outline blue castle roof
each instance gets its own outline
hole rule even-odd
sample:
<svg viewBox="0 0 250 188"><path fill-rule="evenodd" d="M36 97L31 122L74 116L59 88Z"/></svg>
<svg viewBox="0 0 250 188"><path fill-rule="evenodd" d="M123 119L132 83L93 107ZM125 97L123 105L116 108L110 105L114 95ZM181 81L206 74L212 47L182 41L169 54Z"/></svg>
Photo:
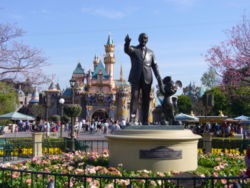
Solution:
<svg viewBox="0 0 250 188"><path fill-rule="evenodd" d="M85 74L84 71L84 70L81 65L80 62L79 62L76 67L74 71L73 70L73 74Z"/></svg>
<svg viewBox="0 0 250 188"><path fill-rule="evenodd" d="M68 97L72 96L72 89L70 88L66 88L63 93L62 96Z"/></svg>
<svg viewBox="0 0 250 188"><path fill-rule="evenodd" d="M109 45L114 44L113 40L112 40L110 35L108 35L107 45Z"/></svg>
<svg viewBox="0 0 250 188"><path fill-rule="evenodd" d="M106 72L106 71L102 62L100 60L100 62L96 67L93 73L92 78L93 78L97 79L97 75L101 72L104 78L107 79L111 76Z"/></svg>
<svg viewBox="0 0 250 188"><path fill-rule="evenodd" d="M51 82L51 83L48 89L51 90L57 90L57 88L56 84L53 83L55 82Z"/></svg>
<svg viewBox="0 0 250 188"><path fill-rule="evenodd" d="M30 103L39 103L39 93L36 88L35 90L32 94L31 98Z"/></svg>

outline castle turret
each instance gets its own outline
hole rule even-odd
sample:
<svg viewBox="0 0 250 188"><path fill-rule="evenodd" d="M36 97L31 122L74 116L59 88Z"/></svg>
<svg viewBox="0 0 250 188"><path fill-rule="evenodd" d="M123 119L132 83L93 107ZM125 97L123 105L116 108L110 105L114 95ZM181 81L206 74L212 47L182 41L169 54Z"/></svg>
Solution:
<svg viewBox="0 0 250 188"><path fill-rule="evenodd" d="M118 109L117 107L118 119L119 121L124 120L128 120L129 114L128 106L129 96L129 86L123 77L122 65L121 64L120 71L120 79L118 80L116 80L117 91L117 95Z"/></svg>
<svg viewBox="0 0 250 188"><path fill-rule="evenodd" d="M39 93L37 89L36 87L32 94L31 99L29 102L33 104L38 104L39 102Z"/></svg>
<svg viewBox="0 0 250 188"><path fill-rule="evenodd" d="M107 44L105 46L105 51L106 53L104 58L105 68L106 72L109 74L111 79L113 79L114 73L114 67L115 59L114 52L115 46L112 39L111 38L110 34L108 37Z"/></svg>
<svg viewBox="0 0 250 188"><path fill-rule="evenodd" d="M96 54L93 61L94 69L95 71L95 69L100 62L100 60L98 56Z"/></svg>

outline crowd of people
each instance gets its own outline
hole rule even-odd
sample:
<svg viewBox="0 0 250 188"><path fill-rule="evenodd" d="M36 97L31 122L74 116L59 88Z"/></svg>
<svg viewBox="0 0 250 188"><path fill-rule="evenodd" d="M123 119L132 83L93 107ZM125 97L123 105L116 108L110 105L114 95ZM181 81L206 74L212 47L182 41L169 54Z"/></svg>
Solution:
<svg viewBox="0 0 250 188"><path fill-rule="evenodd" d="M205 132L209 132L214 136L222 137L226 137L235 136L235 134L239 134L245 137L247 136L247 130L244 130L242 124L241 124L238 122L224 122L220 123L208 123L200 124L198 123L192 126L190 126L190 129L196 134L202 135Z"/></svg>
<svg viewBox="0 0 250 188"><path fill-rule="evenodd" d="M57 132L62 128L64 132L68 132L70 135L71 129L71 122L63 124L62 125L60 121L57 122L47 121L42 120L38 122L34 121L25 121L19 120L15 122L17 123L9 124L8 125L8 132L13 132L11 133L20 132ZM127 123L125 120L120 121L104 120L98 120L86 121L85 119L81 119L83 120L76 121L73 129L77 137L81 133L90 133L88 134L101 133L106 134L111 133L111 135L114 131L122 129L126 127Z"/></svg>
<svg viewBox="0 0 250 188"><path fill-rule="evenodd" d="M39 123L35 121L31 121L27 120L23 121L24 120L19 120L15 122L17 123L8 124L8 128L9 132L13 132L11 133L18 132L27 132L31 131L32 132L36 131L45 132L56 132L58 131L60 126L60 122L54 123L55 122L45 121L40 121Z"/></svg>
<svg viewBox="0 0 250 188"><path fill-rule="evenodd" d="M186 124L185 127L191 129L193 133L201 135L205 132L210 132L213 136L226 137L233 136L236 134L242 135L242 136L246 137L248 133L247 130L244 130L242 125L238 122L224 122L220 123L205 123L203 124L197 123L190 125ZM75 122L73 130L78 137L82 133L90 133L88 134L100 133L105 134L112 133L117 130L124 129L128 124L127 120L115 121L110 119L96 120L92 120L90 121L83 119ZM70 135L71 129L71 123L66 123L61 125L61 122L43 121L42 119L40 122L32 121L24 121L20 120L15 123L9 124L8 128L9 132L26 132L30 131L49 132L58 132L62 126L63 132L68 132ZM136 125L140 126L142 124L137 121ZM161 125L156 122L151 125Z"/></svg>
<svg viewBox="0 0 250 188"><path fill-rule="evenodd" d="M107 119L102 120L98 120L86 121L84 118L83 120L76 122L75 126L74 127L74 131L75 129L78 136L81 132L84 132L92 134L97 132L100 133L106 134L111 133L111 135L114 131L122 129L126 127L127 123L125 120L120 121L115 121ZM66 130L68 126L66 124Z"/></svg>

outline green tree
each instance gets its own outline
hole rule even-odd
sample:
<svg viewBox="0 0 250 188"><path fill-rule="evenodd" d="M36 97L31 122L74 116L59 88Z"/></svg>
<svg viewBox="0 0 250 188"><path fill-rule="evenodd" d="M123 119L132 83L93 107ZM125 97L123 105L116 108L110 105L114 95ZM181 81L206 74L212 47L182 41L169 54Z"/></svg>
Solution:
<svg viewBox="0 0 250 188"><path fill-rule="evenodd" d="M71 119L67 116L65 115L61 118L62 124L65 124L69 122L70 120Z"/></svg>
<svg viewBox="0 0 250 188"><path fill-rule="evenodd" d="M64 113L69 117L75 117L79 116L82 110L81 106L77 104L68 104L70 105L65 105L64 108Z"/></svg>
<svg viewBox="0 0 250 188"><path fill-rule="evenodd" d="M201 83L205 86L209 88L212 88L219 84L219 78L214 68L210 67L208 71L204 73L203 74L201 78Z"/></svg>
<svg viewBox="0 0 250 188"><path fill-rule="evenodd" d="M249 91L250 87L248 86L241 86L240 88L239 86L237 90L231 90L231 95L229 95L229 104L230 102L229 110L230 114L232 117L242 115L246 115L250 116L250 93Z"/></svg>
<svg viewBox="0 0 250 188"><path fill-rule="evenodd" d="M15 111L15 110L17 106L17 94L15 88L12 87L7 85L6 83L2 82L0 82L0 114L2 114L10 112Z"/></svg>
<svg viewBox="0 0 250 188"><path fill-rule="evenodd" d="M64 113L66 116L71 117L71 150L72 152L75 151L75 147L74 132L74 121L75 117L79 116L81 113L82 109L80 105L76 104L69 104L64 106Z"/></svg>
<svg viewBox="0 0 250 188"><path fill-rule="evenodd" d="M58 122L62 119L61 118L59 115L55 114L51 116L50 119L50 120L54 122Z"/></svg>
<svg viewBox="0 0 250 188"><path fill-rule="evenodd" d="M192 106L190 97L184 95L180 95L179 97L178 95L178 112L186 113L189 114L191 112Z"/></svg>
<svg viewBox="0 0 250 188"><path fill-rule="evenodd" d="M218 115L220 111L223 111L224 114L229 114L229 103L228 98L225 93L221 87L215 87L211 89L204 94L203 99L206 97L206 94L215 96L214 97L213 105L212 107L208 107L208 111L207 114L210 115Z"/></svg>

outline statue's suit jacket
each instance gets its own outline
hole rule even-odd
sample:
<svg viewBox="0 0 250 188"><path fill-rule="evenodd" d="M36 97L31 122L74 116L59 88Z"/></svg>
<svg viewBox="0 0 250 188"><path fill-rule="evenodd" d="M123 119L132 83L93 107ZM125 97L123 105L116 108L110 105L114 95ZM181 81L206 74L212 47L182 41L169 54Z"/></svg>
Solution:
<svg viewBox="0 0 250 188"><path fill-rule="evenodd" d="M161 81L161 78L159 73L158 66L155 60L155 57L153 51L145 47L144 52L145 52L143 55L143 51L142 49L139 45L137 46L129 46L129 44L125 43L124 48L125 53L126 53L130 56L132 65L131 68L129 75L129 80L128 80L133 86L134 84L139 86L140 80L143 73L145 83L148 84L152 84L153 79L152 76L152 72L151 67L153 70L155 75L158 82Z"/></svg>

